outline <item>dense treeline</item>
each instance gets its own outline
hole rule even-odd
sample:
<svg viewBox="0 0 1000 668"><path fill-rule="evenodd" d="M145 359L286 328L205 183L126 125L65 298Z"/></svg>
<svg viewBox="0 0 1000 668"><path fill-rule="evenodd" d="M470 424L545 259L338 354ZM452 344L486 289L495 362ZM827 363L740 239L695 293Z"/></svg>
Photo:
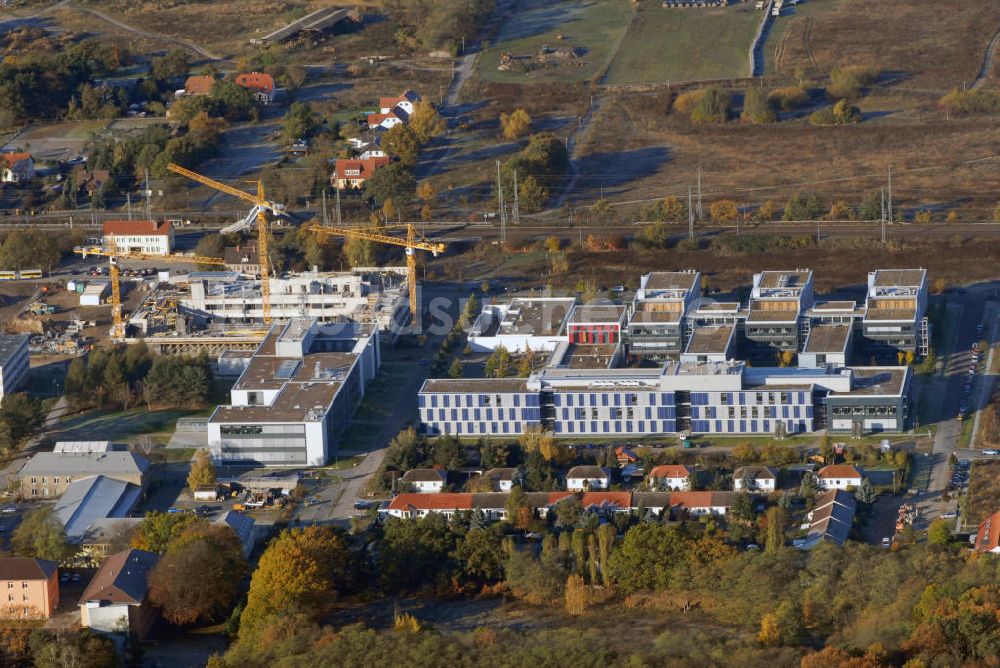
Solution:
<svg viewBox="0 0 1000 668"><path fill-rule="evenodd" d="M73 247L82 243L85 236L84 232L76 230L56 236L42 231L29 229L25 230L14 230L2 236L2 243L0 243L0 268L8 270L31 269L37 268L48 271L59 262L61 258L71 255Z"/></svg>
<svg viewBox="0 0 1000 668"><path fill-rule="evenodd" d="M503 164L501 172L501 181L505 200L509 202L513 201L514 184L516 174L519 205L522 211L527 212L537 211L544 207L551 193L551 189L559 183L566 174L569 164L565 142L549 132L543 132L531 136L526 147Z"/></svg>
<svg viewBox="0 0 1000 668"><path fill-rule="evenodd" d="M396 22L399 26L396 37L401 44L419 46L429 49L447 49L456 54L464 38L470 39L476 34L477 24L492 11L496 0L469 0L459 3L449 0L388 0L385 4L386 11Z"/></svg>
<svg viewBox="0 0 1000 668"><path fill-rule="evenodd" d="M6 393L0 403L0 455L9 456L14 453L21 444L37 432L44 422L44 411L40 400L26 393Z"/></svg>
<svg viewBox="0 0 1000 668"><path fill-rule="evenodd" d="M893 666L995 665L1000 650L1000 560L942 546L907 544L891 551L851 542L841 548L826 543L809 553L777 545L762 551L741 552L727 543L726 534L712 522L661 523L633 518L624 533L607 522L543 532L541 541L513 537L521 532L507 522L489 526L473 515L448 519L434 515L420 520L390 520L351 541L337 531L316 527L284 533L265 553L254 577L236 641L225 657L214 657L210 666L318 665L369 666L426 665L472 666L739 665L888 667ZM443 632L422 628L419 615L397 615L394 631L372 631L356 625L339 629L319 626L332 609L362 587L369 601L374 587L384 595L416 593L434 596L507 590L537 609L521 619L517 634L485 624L473 632Z"/></svg>
<svg viewBox="0 0 1000 668"><path fill-rule="evenodd" d="M66 113L72 100L80 97L83 86L97 77L106 76L116 70L122 62L122 54L116 47L93 40L87 40L70 46L59 52L31 52L15 57L7 57L0 65L0 108L7 116L0 125L5 125L13 121L56 118Z"/></svg>
<svg viewBox="0 0 1000 668"><path fill-rule="evenodd" d="M70 363L65 380L65 395L73 408L116 406L126 410L136 401L142 400L151 408L155 405L196 407L207 403L213 388L213 376L206 356L192 357L154 355L143 343L127 346L124 351L95 349L86 359L76 358Z"/></svg>

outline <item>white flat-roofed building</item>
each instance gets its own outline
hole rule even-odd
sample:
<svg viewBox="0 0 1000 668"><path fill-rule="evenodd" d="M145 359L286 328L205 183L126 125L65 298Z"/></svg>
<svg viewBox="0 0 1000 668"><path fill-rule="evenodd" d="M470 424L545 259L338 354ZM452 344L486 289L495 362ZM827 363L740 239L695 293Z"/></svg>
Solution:
<svg viewBox="0 0 1000 668"><path fill-rule="evenodd" d="M786 271L764 271L754 275L749 307L744 330L747 339L760 345L783 351L798 351L800 344L800 318L813 304L813 275L809 269L797 269Z"/></svg>
<svg viewBox="0 0 1000 668"><path fill-rule="evenodd" d="M351 323L324 324L312 319L294 319L283 325L274 325L230 391L230 405L217 407L208 422L208 445L214 460L221 464L254 464L266 466L320 466L326 463L340 436L349 424L380 364L379 332Z"/></svg>
<svg viewBox="0 0 1000 668"><path fill-rule="evenodd" d="M20 390L26 383L30 371L29 334L17 334L15 335L0 335L0 401L7 394Z"/></svg>
<svg viewBox="0 0 1000 668"><path fill-rule="evenodd" d="M515 298L509 304L486 305L473 324L467 343L473 350L479 352L489 352L501 346L512 352L539 351L551 352L567 338L567 323L577 301L573 298Z"/></svg>
<svg viewBox="0 0 1000 668"><path fill-rule="evenodd" d="M867 295L862 323L864 337L876 352L912 352L916 355L927 355L930 335L926 314L928 297L926 269L881 269L869 273Z"/></svg>
<svg viewBox="0 0 1000 668"><path fill-rule="evenodd" d="M652 356L676 356L683 352L686 320L690 311L699 301L701 292L699 271L690 270L674 272L653 272L640 277L640 286L630 307L626 336L626 342L631 353Z"/></svg>
<svg viewBox="0 0 1000 668"><path fill-rule="evenodd" d="M168 221L159 223L149 220L124 220L120 221L108 221L103 224L103 234L106 247L112 240L117 250L155 255L166 255L172 252L174 247L174 229L172 223Z"/></svg>

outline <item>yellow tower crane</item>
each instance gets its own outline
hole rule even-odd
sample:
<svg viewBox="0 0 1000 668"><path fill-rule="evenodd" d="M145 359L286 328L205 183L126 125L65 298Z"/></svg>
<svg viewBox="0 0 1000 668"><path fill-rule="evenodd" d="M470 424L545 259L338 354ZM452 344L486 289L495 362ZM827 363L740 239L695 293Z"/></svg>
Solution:
<svg viewBox="0 0 1000 668"><path fill-rule="evenodd" d="M385 234L381 228L343 228L329 227L314 223L305 228L316 233L371 241L405 248L408 278L409 304L412 318L414 322L418 321L420 315L417 310L416 279L416 250L422 250L430 252L435 256L445 251L446 244L431 242L417 232L415 227L412 223L406 225L406 238Z"/></svg>
<svg viewBox="0 0 1000 668"><path fill-rule="evenodd" d="M267 211L274 213L282 210L283 206L266 199L262 180L257 180L257 194L254 195L215 180L170 162L166 167L172 172L184 176L204 185L244 200L253 203L256 215L258 234L258 243L263 313L263 320L265 324L271 324L270 292L269 277L270 269L268 256Z"/></svg>
<svg viewBox="0 0 1000 668"><path fill-rule="evenodd" d="M125 338L125 330L123 318L120 285L120 271L119 267L121 259L130 259L174 263L194 263L205 265L225 266L225 261L220 258L179 254L159 255L128 251L118 251L112 238L108 237L106 247L75 247L73 252L83 256L94 255L107 257L109 261L109 277L111 281L112 298L112 328L110 338L115 342L122 342Z"/></svg>

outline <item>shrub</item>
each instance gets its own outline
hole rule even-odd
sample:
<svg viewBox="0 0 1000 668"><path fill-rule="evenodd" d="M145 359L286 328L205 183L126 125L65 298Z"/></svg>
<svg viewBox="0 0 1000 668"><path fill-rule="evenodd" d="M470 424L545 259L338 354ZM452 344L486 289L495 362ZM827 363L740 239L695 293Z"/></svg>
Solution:
<svg viewBox="0 0 1000 668"><path fill-rule="evenodd" d="M783 111L789 111L807 104L809 100L809 95L805 89L797 85L793 85L775 89L769 93L768 98L771 103L775 105Z"/></svg>
<svg viewBox="0 0 1000 668"><path fill-rule="evenodd" d="M823 214L825 208L821 199L814 193L796 193L786 203L783 220L788 221L815 220L820 218Z"/></svg>
<svg viewBox="0 0 1000 668"><path fill-rule="evenodd" d="M993 113L1000 111L1000 96L997 92L977 90L960 91L954 89L939 100L939 106L954 114Z"/></svg>
<svg viewBox="0 0 1000 668"><path fill-rule="evenodd" d="M757 87L752 87L745 93L743 109L741 115L741 120L755 124L772 123L777 121L777 115L773 109L772 104L761 89Z"/></svg>
<svg viewBox="0 0 1000 668"><path fill-rule="evenodd" d="M700 123L723 123L729 118L731 99L730 94L718 86L712 86L704 90L697 106L691 114L691 120Z"/></svg>
<svg viewBox="0 0 1000 668"><path fill-rule="evenodd" d="M737 204L731 200L718 200L710 204L709 211L712 220L717 223L730 222L735 222L739 216L739 210Z"/></svg>
<svg viewBox="0 0 1000 668"><path fill-rule="evenodd" d="M827 89L827 93L833 98L837 99L844 98L852 99L860 96L862 88L870 85L874 82L877 72L866 66L849 66L832 69L830 73L830 84Z"/></svg>
<svg viewBox="0 0 1000 668"><path fill-rule="evenodd" d="M700 89L685 92L679 95L674 102L673 108L678 112L685 115L690 116L698 106L705 91Z"/></svg>
<svg viewBox="0 0 1000 668"><path fill-rule="evenodd" d="M853 123L857 123L861 121L861 113L859 108L850 104L846 99L841 99L835 105L818 110L810 115L809 120L811 124L820 126L839 125Z"/></svg>
<svg viewBox="0 0 1000 668"><path fill-rule="evenodd" d="M677 250L688 251L696 251L700 249L700 241L696 238L686 238L679 241L677 245Z"/></svg>

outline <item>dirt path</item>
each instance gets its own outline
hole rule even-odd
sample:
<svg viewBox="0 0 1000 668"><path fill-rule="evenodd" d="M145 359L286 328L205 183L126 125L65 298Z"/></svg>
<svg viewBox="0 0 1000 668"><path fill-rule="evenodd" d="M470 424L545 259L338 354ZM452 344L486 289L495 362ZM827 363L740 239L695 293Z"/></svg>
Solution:
<svg viewBox="0 0 1000 668"><path fill-rule="evenodd" d="M50 9L62 6L68 6L80 12L89 14L127 32L143 37L175 44L188 49L209 60L222 60L223 57L212 53L200 46L185 40L149 32L128 25L99 10L74 4L70 0L66 1Z"/></svg>
<svg viewBox="0 0 1000 668"><path fill-rule="evenodd" d="M580 176L580 170L575 152L580 140L588 130L591 122L600 110L603 100L599 95L592 95L590 107L587 112L567 139L567 151L569 159L569 177L555 203L548 211L555 211L564 206L570 194L573 190Z"/></svg>
<svg viewBox="0 0 1000 668"><path fill-rule="evenodd" d="M984 56L984 61L981 69L976 79L971 86L974 89L978 88L988 80L993 67L993 63L998 45L1000 42L1000 28L991 39Z"/></svg>

